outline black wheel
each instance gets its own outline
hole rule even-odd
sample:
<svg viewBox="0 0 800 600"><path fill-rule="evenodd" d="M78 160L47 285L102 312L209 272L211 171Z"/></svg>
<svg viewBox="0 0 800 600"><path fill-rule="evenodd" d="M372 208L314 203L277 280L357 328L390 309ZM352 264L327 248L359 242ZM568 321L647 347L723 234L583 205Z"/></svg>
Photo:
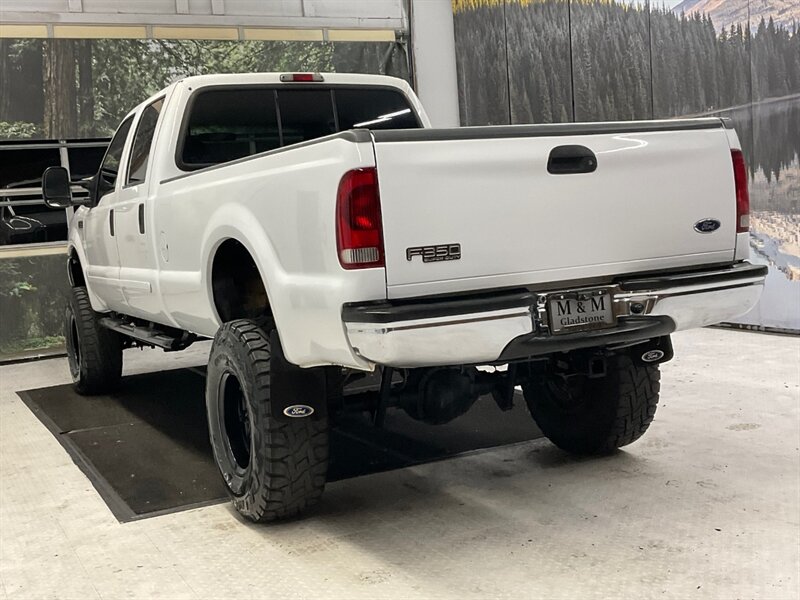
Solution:
<svg viewBox="0 0 800 600"><path fill-rule="evenodd" d="M264 522L294 516L316 503L321 496L326 482L328 459L328 418L301 418L280 422L272 416L270 401L270 379L271 351L269 335L252 320L236 320L224 324L215 336L209 360L206 384L206 399L210 438L217 464L238 512L254 522Z"/></svg>
<svg viewBox="0 0 800 600"><path fill-rule="evenodd" d="M523 385L523 391L530 413L545 436L561 449L576 454L606 454L635 441L643 435L654 418L659 398L660 374L658 365L639 364L626 354L608 356L605 377L593 378L578 374L570 374L570 363L554 365L548 371Z"/></svg>
<svg viewBox="0 0 800 600"><path fill-rule="evenodd" d="M70 371L76 391L84 395L90 395L110 392L118 386L121 377L123 340L120 335L101 326L99 322L100 314L92 310L86 287L72 287L65 316L65 333L67 352Z"/></svg>

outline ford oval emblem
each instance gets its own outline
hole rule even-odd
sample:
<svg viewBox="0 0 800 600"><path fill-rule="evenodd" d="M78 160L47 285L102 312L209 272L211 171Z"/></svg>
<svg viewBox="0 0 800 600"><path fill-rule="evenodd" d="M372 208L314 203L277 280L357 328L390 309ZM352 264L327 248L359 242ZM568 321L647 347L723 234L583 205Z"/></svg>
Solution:
<svg viewBox="0 0 800 600"><path fill-rule="evenodd" d="M698 221L694 226L695 231L699 233L711 233L719 229L722 223L718 220L709 218Z"/></svg>
<svg viewBox="0 0 800 600"><path fill-rule="evenodd" d="M663 358L665 355L664 351L656 349L645 352L640 359L644 362L650 363L655 362Z"/></svg>
<svg viewBox="0 0 800 600"><path fill-rule="evenodd" d="M286 416L294 418L307 417L314 413L314 410L311 406L299 404L297 405L292 405L285 408L283 412Z"/></svg>

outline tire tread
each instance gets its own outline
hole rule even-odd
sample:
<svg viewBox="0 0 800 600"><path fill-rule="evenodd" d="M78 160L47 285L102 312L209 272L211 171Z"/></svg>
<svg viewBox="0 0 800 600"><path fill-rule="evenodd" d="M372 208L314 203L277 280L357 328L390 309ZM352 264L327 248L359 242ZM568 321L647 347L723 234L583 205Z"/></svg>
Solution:
<svg viewBox="0 0 800 600"><path fill-rule="evenodd" d="M271 353L269 339L259 324L249 320L241 319L224 323L215 337L212 354L236 344L242 349L253 377L251 389L255 396L250 403L253 445L249 483L246 493L233 497L234 506L244 516L253 522L267 522L296 516L318 502L323 492L326 481L329 453L328 425L326 420L297 419L289 422L278 421L271 414L270 390ZM215 384L210 381L207 395Z"/></svg>

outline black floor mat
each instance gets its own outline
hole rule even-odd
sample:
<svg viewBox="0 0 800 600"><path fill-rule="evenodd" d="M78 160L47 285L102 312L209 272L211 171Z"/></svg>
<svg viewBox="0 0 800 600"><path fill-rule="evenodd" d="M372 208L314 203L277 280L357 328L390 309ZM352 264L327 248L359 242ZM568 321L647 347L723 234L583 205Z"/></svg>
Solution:
<svg viewBox="0 0 800 600"><path fill-rule="evenodd" d="M19 396L56 437L91 481L117 518L124 522L223 501L227 496L214 462L209 442L205 415L203 370L199 369L181 369L126 377L120 390L112 396L83 397L76 394L69 384L19 392ZM443 426L430 426L413 420L400 411L388 411L384 429L374 429L366 416L354 415L338 421L332 430L329 481L404 467L449 457L469 451L533 439L542 436L527 412L521 397L516 398L514 410L501 413L492 400L486 397L480 399L468 413Z"/></svg>

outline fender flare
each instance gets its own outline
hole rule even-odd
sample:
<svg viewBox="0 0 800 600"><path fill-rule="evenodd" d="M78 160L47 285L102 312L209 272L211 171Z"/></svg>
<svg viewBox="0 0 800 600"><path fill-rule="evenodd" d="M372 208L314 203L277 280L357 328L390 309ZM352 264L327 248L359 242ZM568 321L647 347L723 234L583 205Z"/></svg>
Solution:
<svg viewBox="0 0 800 600"><path fill-rule="evenodd" d="M280 266L275 249L270 240L266 231L252 213L241 205L225 204L224 216L221 209L213 214L203 235L204 242L201 253L201 287L205 292L208 304L218 325L222 324L215 305L211 274L216 253L222 244L231 239L241 244L250 255L257 268L263 284L279 335L284 338L281 329L282 315L285 308L280 301L280 283L285 277L285 272Z"/></svg>
<svg viewBox="0 0 800 600"><path fill-rule="evenodd" d="M82 216L76 211L69 225L69 235L67 243L67 261L71 260L71 257L73 253L77 256L84 279L91 306L96 312L106 312L109 310L106 304L101 299L92 289L87 272L87 261L86 254L77 231L76 223ZM74 286L70 271L69 262L67 262L67 277L70 287Z"/></svg>

